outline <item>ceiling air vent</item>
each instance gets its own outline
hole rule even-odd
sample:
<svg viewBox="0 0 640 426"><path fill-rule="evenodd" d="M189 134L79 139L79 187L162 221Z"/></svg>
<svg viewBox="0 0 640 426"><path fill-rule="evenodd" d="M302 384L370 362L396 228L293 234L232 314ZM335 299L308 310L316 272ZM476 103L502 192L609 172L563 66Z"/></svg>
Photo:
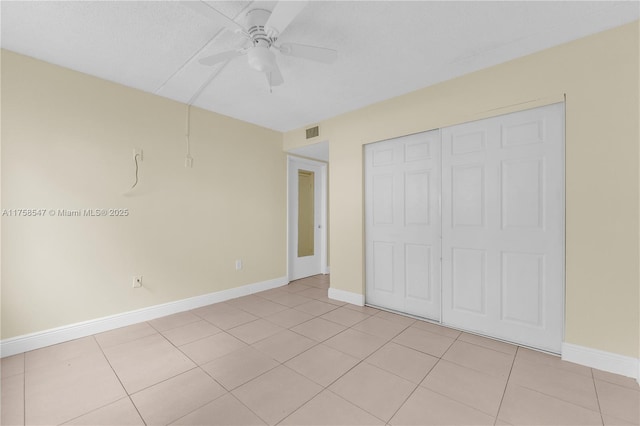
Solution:
<svg viewBox="0 0 640 426"><path fill-rule="evenodd" d="M317 126L310 128L306 129L306 139L310 139L319 135L319 126Z"/></svg>

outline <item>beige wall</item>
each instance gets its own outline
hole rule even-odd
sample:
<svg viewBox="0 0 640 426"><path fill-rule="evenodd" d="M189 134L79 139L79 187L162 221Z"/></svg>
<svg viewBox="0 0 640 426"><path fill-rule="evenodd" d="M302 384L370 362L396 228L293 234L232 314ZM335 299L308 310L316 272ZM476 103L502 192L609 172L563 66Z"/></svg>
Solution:
<svg viewBox="0 0 640 426"><path fill-rule="evenodd" d="M320 123L321 134L330 141L331 187L331 257L332 287L361 294L364 289L362 145L368 143L561 100L566 95L566 342L633 357L639 356L640 315L639 296L640 277L639 226L639 77L639 24L634 23L480 71L367 107ZM304 128L285 134L284 149L305 145Z"/></svg>
<svg viewBox="0 0 640 426"><path fill-rule="evenodd" d="M55 209L129 208L129 217L2 217L2 339L257 282L286 276L286 164L282 146L282 134L195 108L191 112L191 152L195 162L192 169L185 168L185 105L2 50L2 209L36 208ZM144 160L140 165L140 181L136 189L127 192L134 179L133 147L143 148ZM144 289L131 289L132 275L143 275ZM234 261L241 257L245 269L236 273Z"/></svg>

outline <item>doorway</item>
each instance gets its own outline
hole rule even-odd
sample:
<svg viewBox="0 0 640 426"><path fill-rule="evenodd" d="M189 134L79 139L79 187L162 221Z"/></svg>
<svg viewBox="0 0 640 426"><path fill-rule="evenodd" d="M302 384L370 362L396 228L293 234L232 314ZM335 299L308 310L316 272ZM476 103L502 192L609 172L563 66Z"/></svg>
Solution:
<svg viewBox="0 0 640 426"><path fill-rule="evenodd" d="M327 165L328 164L298 157L288 156L288 262L289 280L295 280L314 275L325 273L327 266L327 237L326 228L327 216L326 212L327 198Z"/></svg>

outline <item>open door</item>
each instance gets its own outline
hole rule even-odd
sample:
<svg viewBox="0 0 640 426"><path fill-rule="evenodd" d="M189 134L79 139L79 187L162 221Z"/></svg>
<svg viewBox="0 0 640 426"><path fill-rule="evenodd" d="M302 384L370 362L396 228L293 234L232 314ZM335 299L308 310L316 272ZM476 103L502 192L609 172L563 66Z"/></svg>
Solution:
<svg viewBox="0 0 640 426"><path fill-rule="evenodd" d="M326 168L326 164L314 161L290 156L288 160L288 220L289 236L288 241L289 263L289 279L294 280L326 272Z"/></svg>

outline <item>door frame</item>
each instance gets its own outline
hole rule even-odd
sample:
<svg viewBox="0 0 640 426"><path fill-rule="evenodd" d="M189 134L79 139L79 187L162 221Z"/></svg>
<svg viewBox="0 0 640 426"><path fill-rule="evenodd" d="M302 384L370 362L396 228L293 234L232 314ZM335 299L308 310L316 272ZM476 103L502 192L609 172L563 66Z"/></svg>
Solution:
<svg viewBox="0 0 640 426"><path fill-rule="evenodd" d="M289 281L293 278L293 257L296 253L293 249L295 238L297 238L297 229L293 229L293 221L292 219L293 209L298 207L292 203L292 190L291 175L294 165L300 167L300 166L309 165L320 168L321 172L319 179L320 181L320 206L315 206L316 212L319 208L320 226L320 269L319 273L328 275L329 271L327 264L328 259L327 252L327 199L328 193L327 188L328 184L327 179L327 163L297 156L289 154L287 156L287 276Z"/></svg>

